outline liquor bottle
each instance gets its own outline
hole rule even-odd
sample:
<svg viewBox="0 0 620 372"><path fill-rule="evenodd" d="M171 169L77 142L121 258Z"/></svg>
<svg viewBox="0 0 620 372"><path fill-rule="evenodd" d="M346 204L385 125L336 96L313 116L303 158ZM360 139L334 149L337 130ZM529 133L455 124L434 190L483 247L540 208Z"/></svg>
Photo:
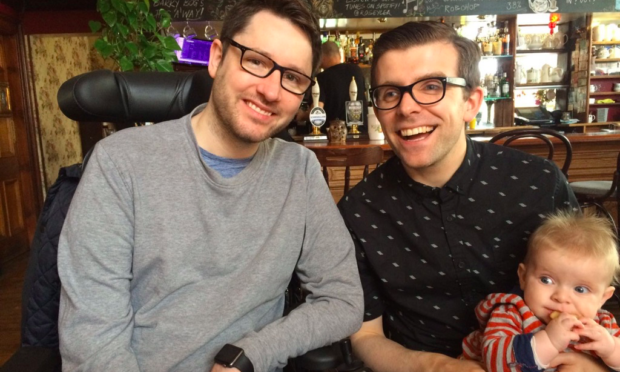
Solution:
<svg viewBox="0 0 620 372"><path fill-rule="evenodd" d="M358 54L357 45L352 37L349 41L349 47L350 51L349 60L350 63L358 63Z"/></svg>
<svg viewBox="0 0 620 372"><path fill-rule="evenodd" d="M343 49L344 54L343 55L342 61L346 63L349 59L350 55L350 47L349 40L348 31L346 31L346 34L342 41L341 45Z"/></svg>
<svg viewBox="0 0 620 372"><path fill-rule="evenodd" d="M366 55L365 51L366 47L364 43L363 39L360 35L359 39L358 48L358 57L359 63L364 63L365 61L365 55Z"/></svg>
<svg viewBox="0 0 620 372"><path fill-rule="evenodd" d="M509 97L510 95L510 85L507 77L507 73L505 71L500 82L501 92L501 97Z"/></svg>
<svg viewBox="0 0 620 372"><path fill-rule="evenodd" d="M502 45L502 54L505 55L509 55L510 53L510 35L508 25L508 21L505 21L504 24L503 32Z"/></svg>

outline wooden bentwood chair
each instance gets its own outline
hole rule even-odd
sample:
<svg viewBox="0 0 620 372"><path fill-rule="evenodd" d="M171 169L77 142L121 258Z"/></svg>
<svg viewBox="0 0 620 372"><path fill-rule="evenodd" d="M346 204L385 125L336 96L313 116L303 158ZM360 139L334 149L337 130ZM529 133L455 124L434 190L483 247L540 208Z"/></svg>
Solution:
<svg viewBox="0 0 620 372"><path fill-rule="evenodd" d="M345 174L344 192L346 193L350 187L350 166L364 166L363 179L369 174L369 165L379 165L383 160L383 151L381 147L377 146L371 146L369 147L328 148L316 147L310 148L316 155L323 169L323 175L329 186L328 167L345 167Z"/></svg>
<svg viewBox="0 0 620 372"><path fill-rule="evenodd" d="M593 207L597 210L595 211L611 220L620 236L620 191L618 190L620 186L620 151L617 158L616 170L613 172L612 180L598 180L571 182L570 185L578 199L582 208ZM617 217L618 225L614 220L610 212L604 206L604 201L616 200Z"/></svg>
<svg viewBox="0 0 620 372"><path fill-rule="evenodd" d="M565 148L566 156L563 164L561 170L568 180L568 172L572 159L572 145L566 136L552 129L540 128L533 128L531 129L517 129L497 134L488 142L492 143L496 143L503 139L506 139L503 143L504 146L508 146L514 141L521 138L535 138L540 140L547 145L548 149L547 159L552 160L555 152L554 145L549 137L554 137L561 141Z"/></svg>

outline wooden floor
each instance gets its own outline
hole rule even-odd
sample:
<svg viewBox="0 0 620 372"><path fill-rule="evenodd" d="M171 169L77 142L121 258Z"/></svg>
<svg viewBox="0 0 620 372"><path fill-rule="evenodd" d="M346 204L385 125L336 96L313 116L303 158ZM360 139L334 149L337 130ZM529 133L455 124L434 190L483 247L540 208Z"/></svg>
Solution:
<svg viewBox="0 0 620 372"><path fill-rule="evenodd" d="M25 271L27 266L28 256L24 255L8 263L0 274L0 366L4 364L18 349L20 345L21 300L21 296Z"/></svg>

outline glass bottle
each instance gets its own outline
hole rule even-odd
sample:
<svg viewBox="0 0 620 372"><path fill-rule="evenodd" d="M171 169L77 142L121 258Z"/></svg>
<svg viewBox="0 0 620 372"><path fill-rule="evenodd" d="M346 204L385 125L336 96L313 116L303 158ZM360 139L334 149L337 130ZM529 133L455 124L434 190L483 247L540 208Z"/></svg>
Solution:
<svg viewBox="0 0 620 372"><path fill-rule="evenodd" d="M359 63L364 63L365 61L365 54L366 56L365 49L366 49L362 36L359 37L358 50L358 57Z"/></svg>
<svg viewBox="0 0 620 372"><path fill-rule="evenodd" d="M500 82L501 92L501 97L509 97L510 95L510 85L507 77L507 73L505 71L502 76L502 78Z"/></svg>
<svg viewBox="0 0 620 372"><path fill-rule="evenodd" d="M350 38L349 43L349 47L350 53L349 58L349 62L353 63L357 63L358 59L358 53L357 42L356 44L353 38Z"/></svg>
<svg viewBox="0 0 620 372"><path fill-rule="evenodd" d="M509 55L510 53L510 35L508 25L508 21L505 21L504 24L503 32L502 45L502 54L505 55Z"/></svg>

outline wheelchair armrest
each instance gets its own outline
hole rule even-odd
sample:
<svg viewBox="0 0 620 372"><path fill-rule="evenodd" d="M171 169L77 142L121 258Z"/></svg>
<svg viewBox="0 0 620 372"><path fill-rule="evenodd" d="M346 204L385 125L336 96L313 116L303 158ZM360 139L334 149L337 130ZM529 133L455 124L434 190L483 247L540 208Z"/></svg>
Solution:
<svg viewBox="0 0 620 372"><path fill-rule="evenodd" d="M0 367L0 372L13 372L17 371L24 372L61 372L61 358L58 348L32 347L21 347L4 365Z"/></svg>

